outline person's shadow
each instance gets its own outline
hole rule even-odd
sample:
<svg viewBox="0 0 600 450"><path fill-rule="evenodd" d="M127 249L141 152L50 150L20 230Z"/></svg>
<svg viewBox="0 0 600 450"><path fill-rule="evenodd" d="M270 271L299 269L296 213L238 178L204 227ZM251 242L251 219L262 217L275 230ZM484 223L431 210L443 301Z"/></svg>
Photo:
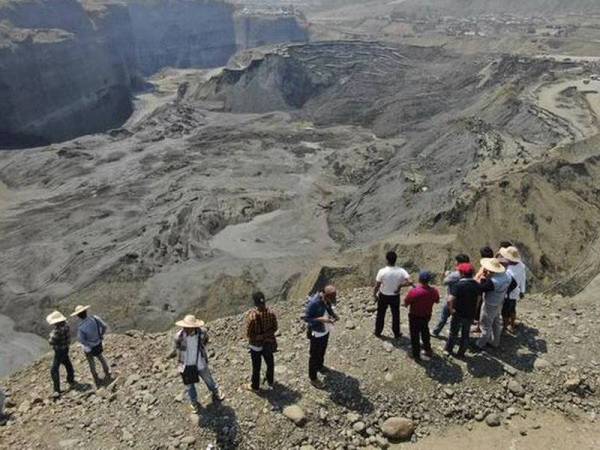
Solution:
<svg viewBox="0 0 600 450"><path fill-rule="evenodd" d="M411 342L409 337L403 335L399 338L394 338L382 335L379 339L383 342L388 342L392 344L395 348L404 350L408 352L410 349Z"/></svg>
<svg viewBox="0 0 600 450"><path fill-rule="evenodd" d="M198 424L199 428L207 428L212 430L216 437L217 448L222 449L234 449L238 448L240 443L239 426L236 413L232 408L223 403L217 402L213 402L201 409L199 413Z"/></svg>
<svg viewBox="0 0 600 450"><path fill-rule="evenodd" d="M274 389L269 391L262 391L258 394L270 403L274 411L282 412L285 407L298 403L302 396L299 392L295 391L280 383L276 382L274 384Z"/></svg>
<svg viewBox="0 0 600 450"><path fill-rule="evenodd" d="M331 369L325 375L325 389L329 392L331 400L335 403L343 407L363 414L367 414L373 411L374 407L370 400L362 394L360 387L360 382L355 378L351 376L335 370Z"/></svg>
<svg viewBox="0 0 600 450"><path fill-rule="evenodd" d="M423 360L420 364L423 366L428 377L436 381L441 384L453 384L460 383L463 379L463 372L460 366L451 360L440 356L435 352L429 361Z"/></svg>
<svg viewBox="0 0 600 450"><path fill-rule="evenodd" d="M483 351L478 353L469 355L463 358L467 365L468 372L475 378L489 377L493 379L499 378L503 375L504 371L503 365L496 358L489 354Z"/></svg>
<svg viewBox="0 0 600 450"><path fill-rule="evenodd" d="M521 371L530 372L534 370L534 363L538 356L547 352L547 344L546 340L539 338L539 330L521 323L518 328L517 333L513 335L507 332L503 332L500 348L496 350L492 350L491 354L499 360Z"/></svg>

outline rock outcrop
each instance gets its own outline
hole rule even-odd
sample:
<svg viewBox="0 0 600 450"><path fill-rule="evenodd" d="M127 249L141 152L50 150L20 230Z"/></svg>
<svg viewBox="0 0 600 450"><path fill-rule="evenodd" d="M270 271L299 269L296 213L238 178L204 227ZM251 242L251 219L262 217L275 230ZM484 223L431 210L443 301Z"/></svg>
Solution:
<svg viewBox="0 0 600 450"><path fill-rule="evenodd" d="M212 0L140 1L114 2L110 0L33 0L17 1L11 0L0 4L0 148L38 146L120 126L132 113L132 93L141 83L141 76L151 74L165 67L200 68L222 66L240 47L286 41L307 40L306 34L295 16L269 16L264 19L259 15L241 16L239 25L235 24L236 9L233 5Z"/></svg>
<svg viewBox="0 0 600 450"><path fill-rule="evenodd" d="M132 113L130 69L123 62L120 56L111 51L110 42L100 38L87 14L76 0L59 0L51 2L24 2L0 8L0 79L0 147L12 147L35 146L68 139L76 135L90 133L115 127L122 123Z"/></svg>
<svg viewBox="0 0 600 450"><path fill-rule="evenodd" d="M239 12L235 16L235 32L237 49L249 49L273 43L286 42L303 42L308 40L308 33L307 28L299 18L291 15L269 14L256 14Z"/></svg>

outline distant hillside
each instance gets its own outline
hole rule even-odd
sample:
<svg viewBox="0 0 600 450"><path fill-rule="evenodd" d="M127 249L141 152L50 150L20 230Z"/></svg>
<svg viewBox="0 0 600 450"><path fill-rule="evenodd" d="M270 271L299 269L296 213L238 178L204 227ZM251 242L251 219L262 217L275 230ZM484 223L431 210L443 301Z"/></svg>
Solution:
<svg viewBox="0 0 600 450"><path fill-rule="evenodd" d="M512 14L523 13L539 16L568 13L584 14L593 13L600 13L600 0L573 0L569 1L559 0L505 0L501 1L495 0L408 0L399 5L398 11L421 14L426 13L431 14L474 15L488 13L508 13Z"/></svg>

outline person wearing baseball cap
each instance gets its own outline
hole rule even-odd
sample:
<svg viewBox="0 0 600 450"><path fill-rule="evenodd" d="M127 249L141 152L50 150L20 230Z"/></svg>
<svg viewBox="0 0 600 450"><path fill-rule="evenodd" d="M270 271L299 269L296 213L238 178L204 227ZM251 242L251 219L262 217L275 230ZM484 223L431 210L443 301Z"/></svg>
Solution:
<svg viewBox="0 0 600 450"><path fill-rule="evenodd" d="M478 349L483 349L486 345L490 345L495 348L499 348L502 330L502 319L501 315L502 309L507 292L513 289L512 284L516 284L510 275L506 273L506 268L498 258L483 258L480 262L483 272L483 276L480 282L483 293L483 301L480 318L481 335L477 342Z"/></svg>
<svg viewBox="0 0 600 450"><path fill-rule="evenodd" d="M428 358L433 356L430 340L429 323L432 314L433 304L439 303L440 297L438 289L429 285L433 280L433 275L428 271L422 271L419 275L419 284L409 291L405 299L405 306L409 307L409 325L413 359L419 363L421 360L421 340L425 354Z"/></svg>
<svg viewBox="0 0 600 450"><path fill-rule="evenodd" d="M277 317L273 311L266 306L266 301L265 296L261 291L253 292L252 299L255 307L249 311L246 316L246 333L248 341L252 367L251 383L245 386L247 390L256 393L260 391L260 383L261 363L264 358L266 366L266 389L271 390L274 386L274 371L275 365L274 354L277 350L277 341L275 335L278 329Z"/></svg>
<svg viewBox="0 0 600 450"><path fill-rule="evenodd" d="M459 343L459 348L456 356L460 358L464 357L469 343L470 328L476 317L479 298L482 292L482 286L473 278L475 271L474 265L467 263L462 263L457 266L457 269L460 274L460 279L451 289L449 303L450 312L452 316L450 327L450 334L445 349L445 355L452 355L456 344Z"/></svg>
<svg viewBox="0 0 600 450"><path fill-rule="evenodd" d="M70 329L65 316L58 311L54 311L46 317L47 323L53 327L49 337L49 343L54 351L54 357L50 372L53 385L53 397L57 398L61 396L60 381L60 365L64 366L67 373L67 382L72 388L75 384L74 371L69 355L70 339Z"/></svg>

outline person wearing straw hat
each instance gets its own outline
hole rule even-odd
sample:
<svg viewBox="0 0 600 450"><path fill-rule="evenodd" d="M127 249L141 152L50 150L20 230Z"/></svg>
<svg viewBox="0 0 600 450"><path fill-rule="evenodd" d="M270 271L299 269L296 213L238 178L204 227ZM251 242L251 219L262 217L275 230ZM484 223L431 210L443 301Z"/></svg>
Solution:
<svg viewBox="0 0 600 450"><path fill-rule="evenodd" d="M71 339L69 326L67 323L67 319L60 311L55 311L46 317L47 323L53 327L49 337L49 343L52 347L54 351L54 357L50 372L53 385L53 395L56 399L61 395L60 382L60 366L63 365L67 373L67 383L72 387L75 383L73 366L69 357L70 338Z"/></svg>
<svg viewBox="0 0 600 450"><path fill-rule="evenodd" d="M94 358L99 360L104 373L104 383L108 382L111 378L110 368L103 354L103 339L108 327L98 316L94 316L88 315L88 310L91 305L83 306L79 304L71 315L71 317L77 316L80 320L78 331L78 339L83 348L86 358L96 386L100 386L100 379L97 373Z"/></svg>
<svg viewBox="0 0 600 450"><path fill-rule="evenodd" d="M505 300L502 312L504 327L511 332L516 332L516 311L517 301L525 296L526 288L526 267L521 258L519 250L515 246L510 246L505 248L501 248L499 253L502 258L508 262L507 267L507 273L513 278L516 283L516 287L508 292L508 296Z"/></svg>
<svg viewBox="0 0 600 450"><path fill-rule="evenodd" d="M501 313L505 297L511 285L512 278L506 273L506 269L497 258L483 258L480 262L482 269L481 288L483 292L483 301L480 318L481 335L477 342L478 349L482 349L489 344L496 348L499 347L502 329L502 322Z"/></svg>
<svg viewBox="0 0 600 450"><path fill-rule="evenodd" d="M205 323L191 314L186 316L181 320L176 322L176 326L181 327L175 338L175 350L177 354L178 368L187 391L193 412L197 413L201 410L197 392L195 385L201 378L211 392L213 400L217 402L222 401L224 397L219 387L213 378L208 366L208 357L205 346L208 342L208 335L204 327Z"/></svg>

